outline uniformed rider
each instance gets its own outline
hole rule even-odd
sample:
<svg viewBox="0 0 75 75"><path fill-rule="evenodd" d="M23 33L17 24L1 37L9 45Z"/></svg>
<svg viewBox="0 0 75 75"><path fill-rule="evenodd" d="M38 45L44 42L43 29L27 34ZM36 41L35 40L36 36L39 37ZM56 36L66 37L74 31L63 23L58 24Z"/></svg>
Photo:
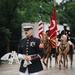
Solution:
<svg viewBox="0 0 75 75"><path fill-rule="evenodd" d="M55 57L57 56L56 49L57 48L52 48L52 56ZM48 36L49 41L50 39L50 29L49 31L50 27L49 26L47 31L46 29L46 33Z"/></svg>
<svg viewBox="0 0 75 75"><path fill-rule="evenodd" d="M63 35L67 35L67 40L70 45L70 48L72 54L73 52L72 47L73 43L70 41L70 37L71 33L70 30L67 29L67 24L63 24L64 30L61 31L61 37Z"/></svg>

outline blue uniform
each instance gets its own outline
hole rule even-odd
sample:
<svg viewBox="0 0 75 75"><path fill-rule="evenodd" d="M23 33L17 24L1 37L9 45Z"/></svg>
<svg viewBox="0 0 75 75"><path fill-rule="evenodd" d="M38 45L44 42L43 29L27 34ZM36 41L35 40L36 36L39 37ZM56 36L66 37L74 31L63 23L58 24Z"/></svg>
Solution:
<svg viewBox="0 0 75 75"><path fill-rule="evenodd" d="M41 59L44 55L44 49L39 47L40 43L40 39L36 38L32 36L29 38L25 38L20 41L19 46L18 52L19 54L32 55L37 55L33 57L31 58L34 59L30 61L33 63L27 66L28 67L23 67L24 61L24 60L21 61L20 70L19 68L20 72L21 72L25 73L26 69L27 68L28 68L28 72L31 73L39 72L39 71L43 70L43 68L39 57L37 57L37 56L38 53L41 57Z"/></svg>

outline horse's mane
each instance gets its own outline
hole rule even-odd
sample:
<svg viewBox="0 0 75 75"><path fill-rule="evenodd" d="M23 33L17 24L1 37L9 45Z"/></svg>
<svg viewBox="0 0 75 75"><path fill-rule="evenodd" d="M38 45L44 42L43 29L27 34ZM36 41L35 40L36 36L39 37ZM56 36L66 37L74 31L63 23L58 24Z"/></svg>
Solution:
<svg viewBox="0 0 75 75"><path fill-rule="evenodd" d="M51 42L47 34L45 32L43 35L43 41L46 48L51 47L52 47Z"/></svg>

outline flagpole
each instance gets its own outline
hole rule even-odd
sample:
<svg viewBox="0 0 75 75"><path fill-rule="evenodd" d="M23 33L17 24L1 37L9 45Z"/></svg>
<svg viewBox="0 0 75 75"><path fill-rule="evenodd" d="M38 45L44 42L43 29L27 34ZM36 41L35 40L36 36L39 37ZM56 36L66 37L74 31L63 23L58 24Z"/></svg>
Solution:
<svg viewBox="0 0 75 75"><path fill-rule="evenodd" d="M52 45L53 48L56 48L56 39L57 35L56 31L57 31L56 18L56 4L55 0L54 1L54 9L51 20L50 27L50 38Z"/></svg>
<svg viewBox="0 0 75 75"><path fill-rule="evenodd" d="M54 8L56 5L56 0L54 0Z"/></svg>
<svg viewBox="0 0 75 75"><path fill-rule="evenodd" d="M41 41L42 39L43 33L43 29L42 16L42 9L41 11L42 6L40 5L39 13L39 17L38 30L38 35L40 39Z"/></svg>
<svg viewBox="0 0 75 75"><path fill-rule="evenodd" d="M42 20L42 9L41 11L42 6L40 5L39 17L39 21Z"/></svg>

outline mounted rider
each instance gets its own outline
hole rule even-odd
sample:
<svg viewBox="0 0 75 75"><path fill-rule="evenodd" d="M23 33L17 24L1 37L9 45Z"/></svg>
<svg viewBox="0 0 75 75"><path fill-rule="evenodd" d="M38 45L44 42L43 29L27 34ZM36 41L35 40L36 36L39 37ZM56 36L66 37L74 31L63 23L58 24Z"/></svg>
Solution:
<svg viewBox="0 0 75 75"><path fill-rule="evenodd" d="M67 35L67 40L71 39L70 38L70 34L71 34L70 30L67 29L67 24L63 24L64 31L63 29L61 32L61 37L63 35Z"/></svg>
<svg viewBox="0 0 75 75"><path fill-rule="evenodd" d="M56 49L57 48L53 48L52 51L52 56L55 57L57 56ZM47 31L46 29L46 33L48 36L49 41L50 39L50 28L49 26Z"/></svg>
<svg viewBox="0 0 75 75"><path fill-rule="evenodd" d="M67 40L70 46L71 53L73 53L73 51L71 50L73 50L72 46L73 44L70 39L71 32L69 32L71 31L67 29L67 24L63 24L63 28L65 29L61 31L61 37L63 35L67 35Z"/></svg>

